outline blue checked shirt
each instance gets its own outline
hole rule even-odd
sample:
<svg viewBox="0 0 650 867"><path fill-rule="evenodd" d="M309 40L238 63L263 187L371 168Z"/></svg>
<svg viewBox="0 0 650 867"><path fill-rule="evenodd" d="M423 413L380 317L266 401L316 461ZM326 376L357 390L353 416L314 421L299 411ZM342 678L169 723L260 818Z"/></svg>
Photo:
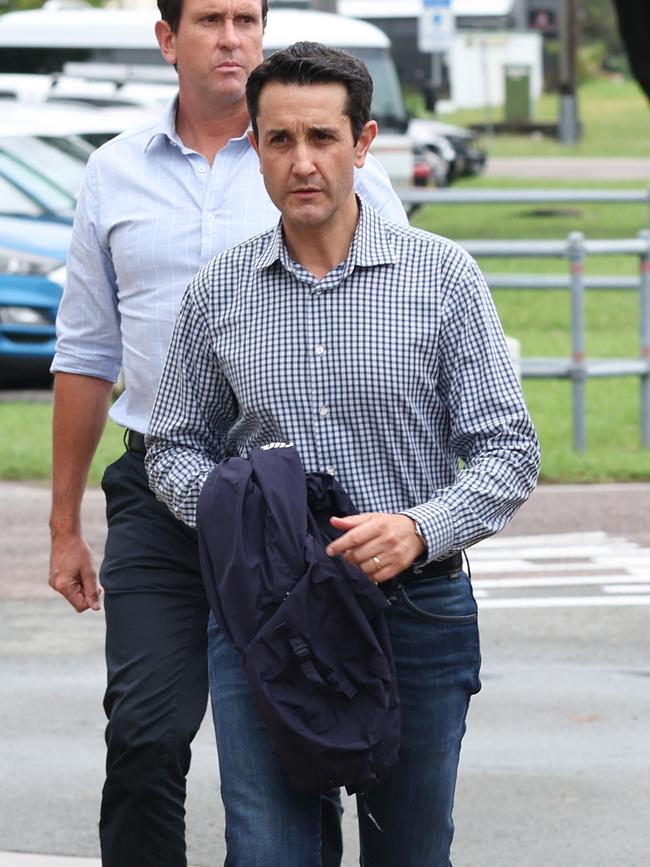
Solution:
<svg viewBox="0 0 650 867"><path fill-rule="evenodd" d="M501 529L534 488L539 466L539 447L488 289L474 261L458 245L429 233L385 222L363 201L360 218L347 260L319 281L289 257L280 226L214 258L192 281L184 298L150 422L146 463L152 488L180 520L195 526L198 495L208 475L227 454L247 455L252 446L281 440L295 443L306 470L334 473L360 511L402 512L417 520L427 541L428 559L441 559Z"/></svg>
<svg viewBox="0 0 650 867"><path fill-rule="evenodd" d="M230 140L218 153L212 165L200 154L184 146L175 129L176 102L172 100L157 123L123 133L96 151L90 158L76 210L65 290L57 320L57 345L52 370L116 380L122 366L126 388L110 411L117 424L145 433L180 301L188 284L199 268L222 251L277 224L279 214L266 193L257 156L246 135ZM356 189L390 220L407 223L404 210L380 164L372 156L355 176Z"/></svg>

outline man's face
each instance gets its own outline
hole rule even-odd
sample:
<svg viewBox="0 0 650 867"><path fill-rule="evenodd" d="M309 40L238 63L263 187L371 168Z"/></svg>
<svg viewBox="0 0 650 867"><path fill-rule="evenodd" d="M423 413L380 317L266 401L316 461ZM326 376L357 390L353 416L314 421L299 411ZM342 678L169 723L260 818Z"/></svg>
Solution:
<svg viewBox="0 0 650 867"><path fill-rule="evenodd" d="M163 54L167 62L177 65L181 90L192 91L209 104L221 103L226 105L243 101L245 97L245 86L249 73L262 61L262 39L263 29L261 0L183 0L181 17L175 33L165 21L157 21L156 34Z"/></svg>
<svg viewBox="0 0 650 867"><path fill-rule="evenodd" d="M259 154L261 169L269 196L281 212L285 226L321 227L331 223L342 209L355 204L353 185L354 168L363 166L368 149L376 133L376 124L372 121L366 124L355 146L350 119L345 113L347 94L345 86L339 83L326 83L302 86L271 81L261 90L257 120L258 142L252 141Z"/></svg>

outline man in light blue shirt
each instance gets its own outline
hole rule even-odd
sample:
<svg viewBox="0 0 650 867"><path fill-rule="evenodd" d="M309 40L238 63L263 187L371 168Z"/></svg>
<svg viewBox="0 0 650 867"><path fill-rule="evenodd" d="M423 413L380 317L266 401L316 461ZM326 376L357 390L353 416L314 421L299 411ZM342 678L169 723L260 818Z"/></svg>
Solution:
<svg viewBox="0 0 650 867"><path fill-rule="evenodd" d="M184 832L185 777L189 766L191 741L203 717L207 696L206 632L208 609L199 573L195 533L174 519L150 494L144 470L144 435L182 293L194 273L218 252L272 226L279 216L265 191L256 156L247 138L246 78L261 59L266 0L159 0L162 17L155 28L163 56L179 70L179 94L156 125L122 134L91 156L78 205L68 265L68 280L58 319L58 345L52 368L55 375L51 583L79 611L99 608L99 588L92 558L82 534L80 508L90 462L106 422L113 383L122 367L127 388L111 409L111 417L126 429L127 452L105 472L103 484L107 497L108 536L101 574L107 622L107 778L103 794L100 832L104 867L185 867ZM405 223L405 214L381 167L373 160L357 174L357 190L389 219Z"/></svg>

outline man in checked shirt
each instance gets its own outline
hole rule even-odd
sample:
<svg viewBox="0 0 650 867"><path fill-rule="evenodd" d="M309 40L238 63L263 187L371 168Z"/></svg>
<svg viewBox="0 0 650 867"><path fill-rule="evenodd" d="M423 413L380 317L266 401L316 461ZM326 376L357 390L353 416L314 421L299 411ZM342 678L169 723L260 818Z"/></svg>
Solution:
<svg viewBox="0 0 650 867"><path fill-rule="evenodd" d="M384 222L353 190L353 168L362 166L377 129L369 114L372 82L363 64L341 52L300 42L258 66L247 82L248 105L266 189L282 216L279 226L215 258L193 279L184 298L150 423L146 465L152 487L178 518L194 527L198 495L229 443L244 457L252 443L246 432L255 429L254 444L276 440L279 432L296 445L306 470L335 474L362 514L331 522L343 532L327 553L344 557L385 588L392 603L387 612L402 707L402 739L398 769L369 794L369 806L383 833L359 815L363 867L449 867L454 789L469 697L480 689L477 613L469 579L463 571L460 551L502 528L534 488L539 466L539 448L489 292L476 264L457 245L432 234ZM250 693L240 659L215 626L210 639L214 675L224 680L215 709L230 864L319 865L318 799L289 793L272 761L269 741ZM229 804L247 799L281 798L292 843L288 845L281 829L246 828L246 811L229 810ZM274 836L276 848L259 861L253 841Z"/></svg>

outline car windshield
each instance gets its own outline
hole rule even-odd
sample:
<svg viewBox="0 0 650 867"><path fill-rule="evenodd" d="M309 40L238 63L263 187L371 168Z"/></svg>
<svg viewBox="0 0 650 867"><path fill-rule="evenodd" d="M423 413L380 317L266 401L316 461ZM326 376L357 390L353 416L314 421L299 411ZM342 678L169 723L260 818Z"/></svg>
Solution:
<svg viewBox="0 0 650 867"><path fill-rule="evenodd" d="M0 211L5 214L24 216L37 217L42 215L43 209L32 199L11 183L0 173Z"/></svg>
<svg viewBox="0 0 650 867"><path fill-rule="evenodd" d="M389 51L383 48L353 48L349 50L367 65L373 79L372 117L378 122L380 129L387 132L396 130L403 132L407 125L407 116L395 67Z"/></svg>
<svg viewBox="0 0 650 867"><path fill-rule="evenodd" d="M12 184L24 195L30 198L39 205L43 212L66 214L73 210L88 155L77 142L59 137L5 136L0 138L0 173L7 182ZM4 196L0 207L4 212L8 212Z"/></svg>

